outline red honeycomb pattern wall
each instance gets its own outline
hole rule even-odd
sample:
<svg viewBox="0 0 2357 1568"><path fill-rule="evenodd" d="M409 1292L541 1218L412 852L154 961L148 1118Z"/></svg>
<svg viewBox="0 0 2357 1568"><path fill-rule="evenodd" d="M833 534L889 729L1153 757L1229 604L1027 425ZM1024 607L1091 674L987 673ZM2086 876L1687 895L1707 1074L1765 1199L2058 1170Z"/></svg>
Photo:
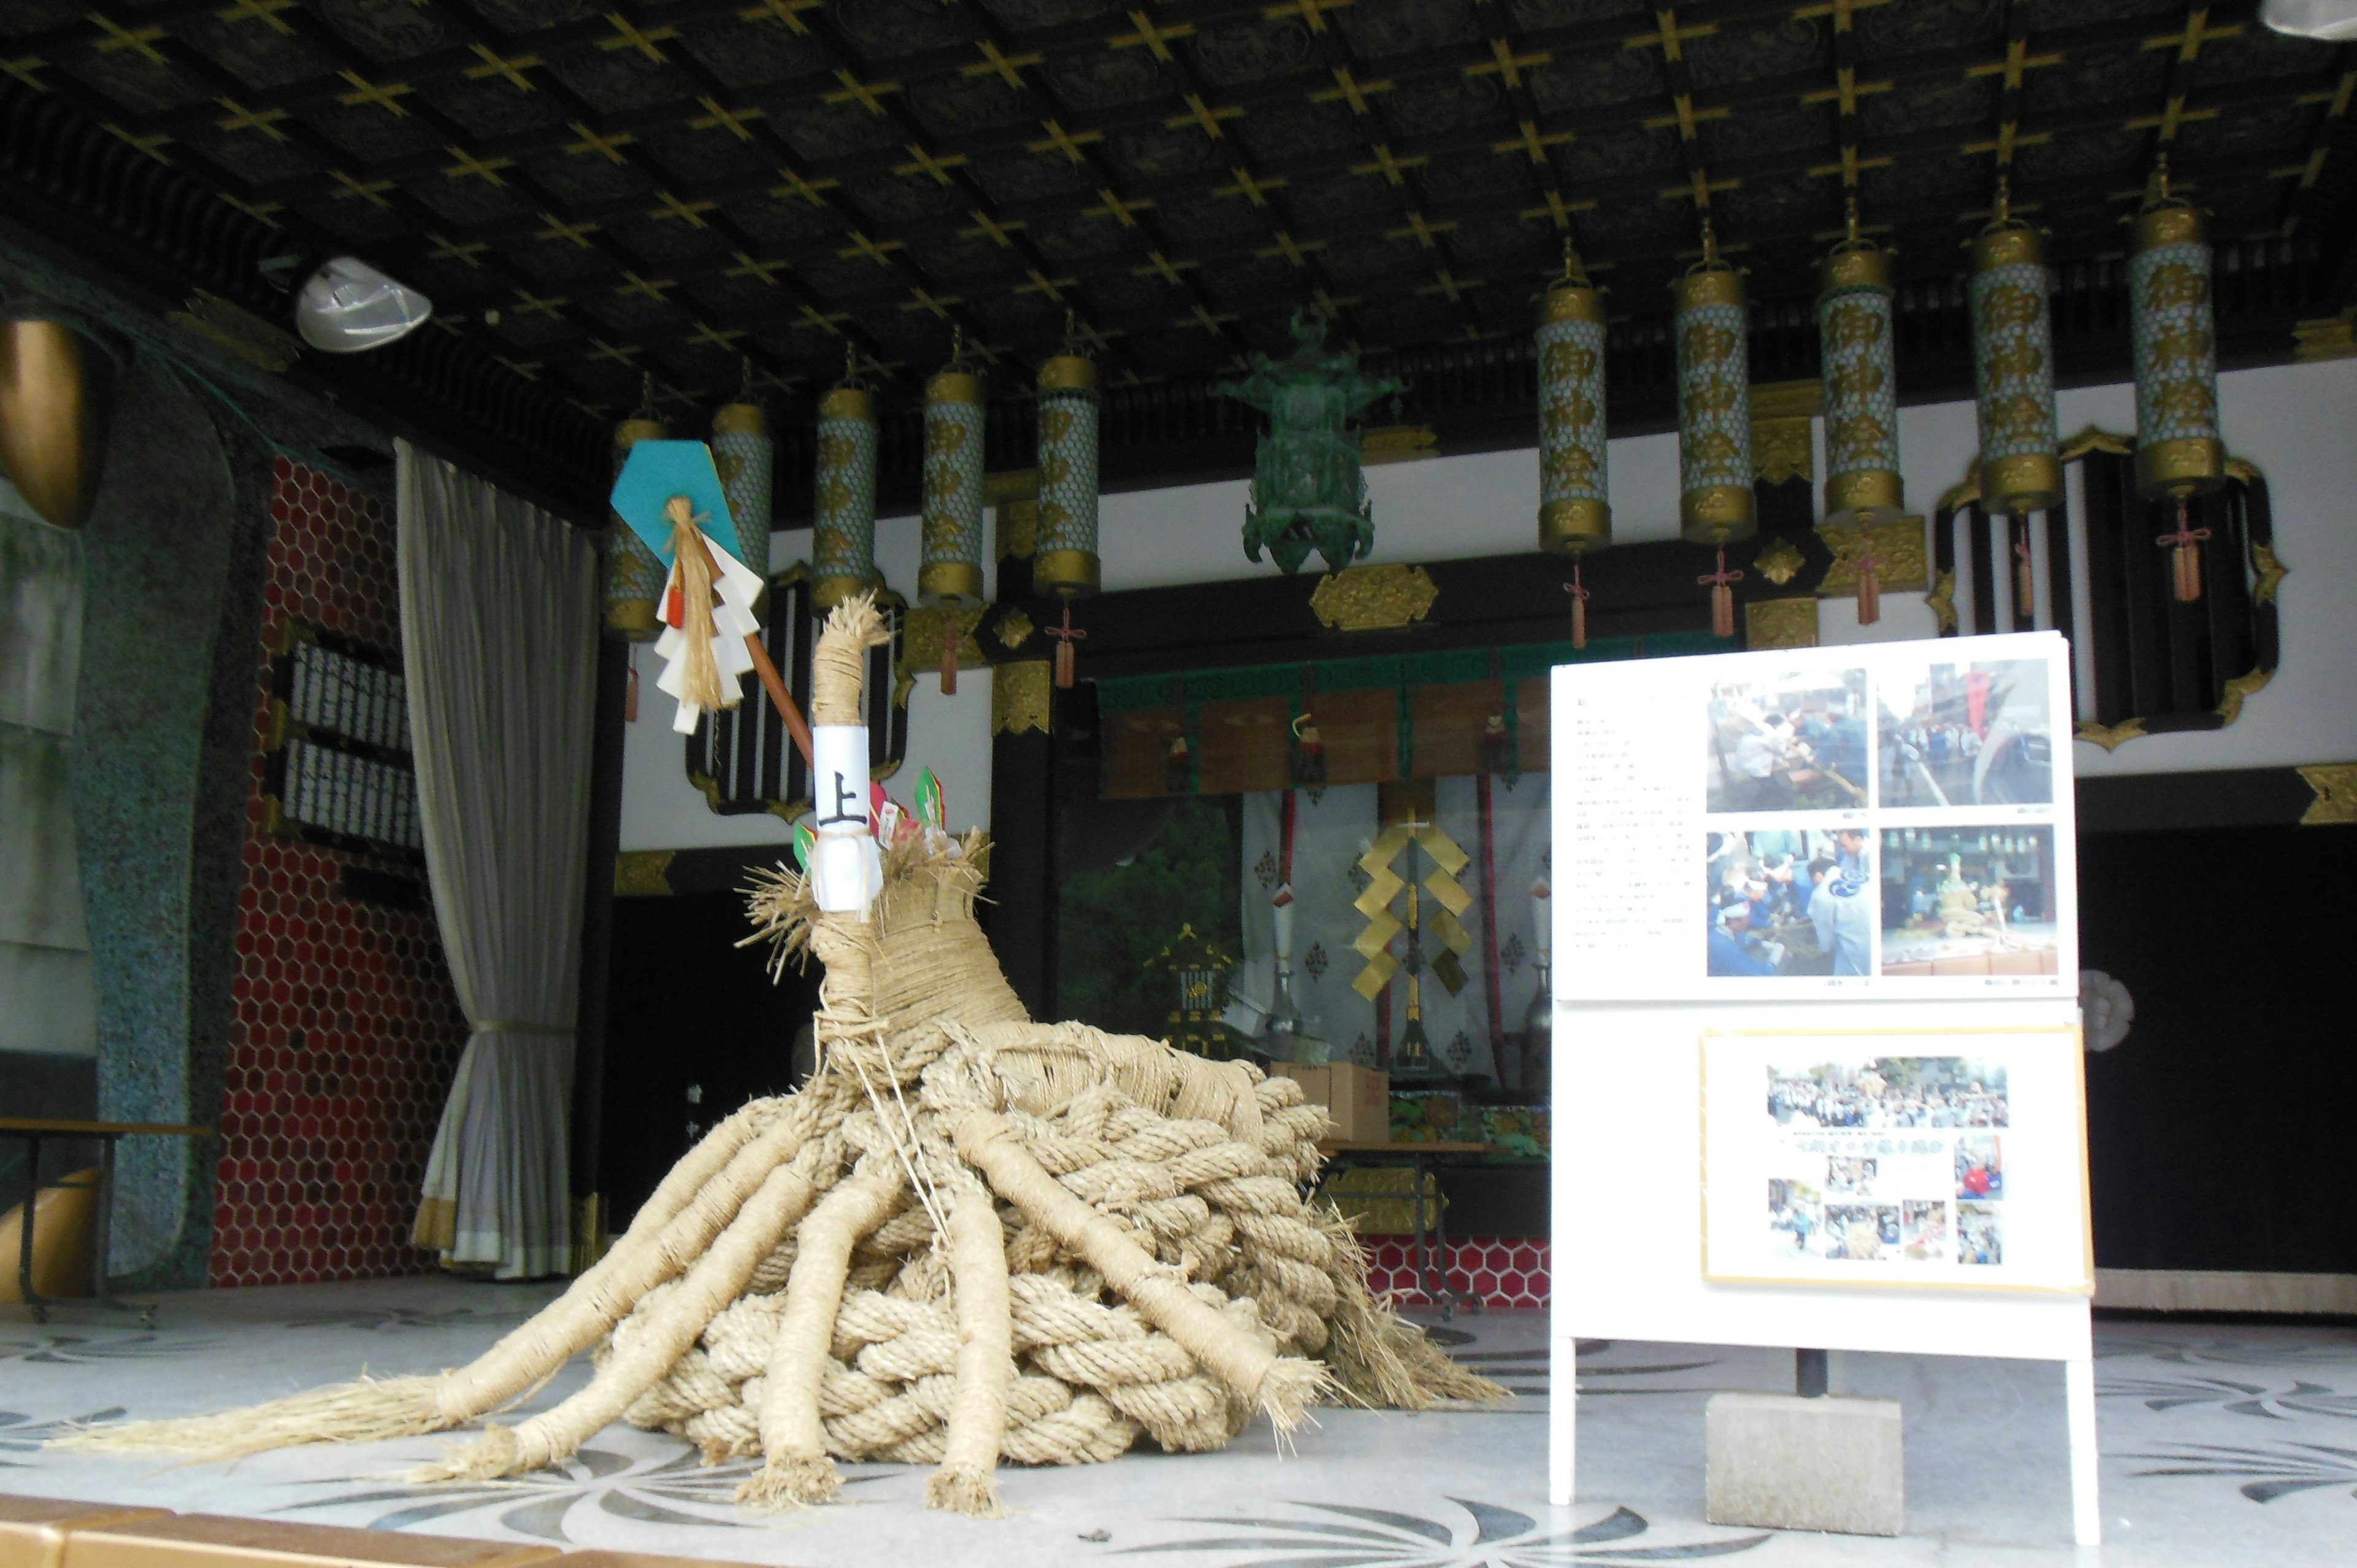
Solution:
<svg viewBox="0 0 2357 1568"><path fill-rule="evenodd" d="M1442 1270L1452 1288L1478 1296L1486 1306L1501 1308L1544 1308L1550 1304L1550 1245L1547 1237L1474 1238L1451 1240L1448 1247ZM1371 1262L1370 1286L1378 1294L1389 1292L1406 1303L1429 1304L1431 1298L1416 1276L1414 1239L1405 1236L1370 1236L1364 1240Z"/></svg>
<svg viewBox="0 0 2357 1568"><path fill-rule="evenodd" d="M417 1190L444 1097L467 1035L429 909L398 910L346 900L338 886L347 855L276 837L264 827L264 751L268 743L271 650L288 620L314 623L388 650L400 646L393 521L375 501L308 467L280 458L274 477L264 645L258 660L253 769L238 937L239 969L220 1125L223 1133L210 1279L216 1287L349 1279L424 1272L434 1256L408 1244Z"/></svg>

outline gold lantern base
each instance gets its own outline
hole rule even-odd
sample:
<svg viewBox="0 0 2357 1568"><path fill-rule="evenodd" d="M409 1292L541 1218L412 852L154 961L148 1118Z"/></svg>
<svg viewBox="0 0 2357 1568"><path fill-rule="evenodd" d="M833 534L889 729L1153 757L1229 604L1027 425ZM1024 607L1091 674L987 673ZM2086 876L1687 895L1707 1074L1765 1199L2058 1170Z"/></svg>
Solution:
<svg viewBox="0 0 2357 1568"><path fill-rule="evenodd" d="M2040 453L1984 461L1980 467L1981 506L1986 513L2011 516L2046 510L2061 505L2065 496L2062 465L2057 454Z"/></svg>
<svg viewBox="0 0 2357 1568"><path fill-rule="evenodd" d="M2225 477L2225 451L2222 441L2209 437L2189 437L2141 445L2136 449L2136 469L2138 492L2147 499L2179 498L2212 493L2223 487Z"/></svg>
<svg viewBox="0 0 2357 1568"><path fill-rule="evenodd" d="M1681 535L1686 542L1706 545L1723 545L1750 537L1756 531L1753 489L1748 485L1721 485L1683 491L1680 499Z"/></svg>
<svg viewBox="0 0 2357 1568"><path fill-rule="evenodd" d="M1539 514L1539 536L1542 548L1552 552L1577 555L1610 545L1611 540L1611 518L1609 502L1590 498L1544 503Z"/></svg>
<svg viewBox="0 0 2357 1568"><path fill-rule="evenodd" d="M820 610L830 609L856 595L883 586L881 574L866 576L839 575L819 578L814 581L812 591L813 605Z"/></svg>
<svg viewBox="0 0 2357 1568"><path fill-rule="evenodd" d="M918 583L919 596L929 601L978 601L984 597L983 571L978 564L950 561L931 563L920 568Z"/></svg>
<svg viewBox="0 0 2357 1568"><path fill-rule="evenodd" d="M1087 596L1099 592L1101 585L1101 559L1094 552L1070 549L1041 550L1034 556L1032 575L1036 591L1052 591L1071 596Z"/></svg>
<svg viewBox="0 0 2357 1568"><path fill-rule="evenodd" d="M1869 526L1897 521L1906 514L1901 475L1889 469L1867 469L1829 477L1824 489L1824 523L1830 525L1851 524Z"/></svg>

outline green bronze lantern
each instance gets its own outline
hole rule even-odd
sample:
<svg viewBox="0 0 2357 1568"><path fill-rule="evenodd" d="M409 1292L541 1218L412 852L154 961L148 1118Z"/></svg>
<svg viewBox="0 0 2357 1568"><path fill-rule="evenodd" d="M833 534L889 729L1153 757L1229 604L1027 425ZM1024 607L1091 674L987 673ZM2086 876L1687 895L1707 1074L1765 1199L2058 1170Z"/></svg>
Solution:
<svg viewBox="0 0 2357 1568"><path fill-rule="evenodd" d="M1244 381L1221 383L1220 392L1268 413L1271 428L1259 444L1243 539L1248 560L1258 562L1264 548L1284 573L1296 573L1313 549L1335 573L1371 552L1373 540L1370 504L1361 467L1361 439L1354 420L1380 399L1402 392L1404 383L1361 375L1355 349L1329 353L1323 344L1329 321L1323 311L1306 310L1292 317L1293 353L1282 363L1257 353Z"/></svg>

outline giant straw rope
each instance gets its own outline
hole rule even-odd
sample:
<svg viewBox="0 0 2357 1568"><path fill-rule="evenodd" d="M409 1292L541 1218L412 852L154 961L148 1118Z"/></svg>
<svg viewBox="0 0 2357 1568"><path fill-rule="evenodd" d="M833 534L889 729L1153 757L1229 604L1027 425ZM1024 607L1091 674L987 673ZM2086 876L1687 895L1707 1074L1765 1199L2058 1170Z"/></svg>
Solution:
<svg viewBox="0 0 2357 1568"><path fill-rule="evenodd" d="M371 1441L457 1428L516 1402L584 1349L596 1372L580 1391L512 1426L494 1424L420 1473L420 1480L510 1477L559 1461L615 1419L685 1436L711 1461L759 1456L741 1500L772 1507L822 1502L836 1490L835 1459L933 1464L931 1506L996 1515L996 1464L1082 1464L1116 1458L1142 1436L1172 1452L1218 1449L1265 1412L1282 1439L1321 1397L1416 1409L1440 1399L1499 1399L1503 1391L1458 1367L1368 1290L1363 1253L1339 1214L1304 1199L1328 1120L1293 1081L1080 1025L1030 1022L973 918L988 844L933 834L885 850L883 892L865 916L820 912L802 875L780 868L751 891L757 937L775 942L775 962L820 961L819 1069L799 1091L747 1104L681 1159L608 1252L546 1308L468 1366L440 1374L342 1384L224 1415L112 1425L63 1439L75 1447L236 1455L298 1443ZM860 597L833 611L813 660L813 723L856 723L865 650L883 636L873 605Z"/></svg>

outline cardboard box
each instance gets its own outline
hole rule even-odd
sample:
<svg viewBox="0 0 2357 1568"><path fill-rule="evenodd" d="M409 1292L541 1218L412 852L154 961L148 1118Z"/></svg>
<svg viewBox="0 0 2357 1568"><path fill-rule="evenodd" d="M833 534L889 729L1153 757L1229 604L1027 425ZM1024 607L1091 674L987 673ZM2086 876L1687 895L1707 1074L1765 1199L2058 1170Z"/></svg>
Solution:
<svg viewBox="0 0 2357 1568"><path fill-rule="evenodd" d="M1353 1143L1386 1143L1391 1140L1389 1075L1350 1062L1323 1064L1275 1063L1269 1068L1272 1075L1292 1078L1302 1085L1306 1101L1325 1106L1335 1127L1329 1135L1332 1141Z"/></svg>

